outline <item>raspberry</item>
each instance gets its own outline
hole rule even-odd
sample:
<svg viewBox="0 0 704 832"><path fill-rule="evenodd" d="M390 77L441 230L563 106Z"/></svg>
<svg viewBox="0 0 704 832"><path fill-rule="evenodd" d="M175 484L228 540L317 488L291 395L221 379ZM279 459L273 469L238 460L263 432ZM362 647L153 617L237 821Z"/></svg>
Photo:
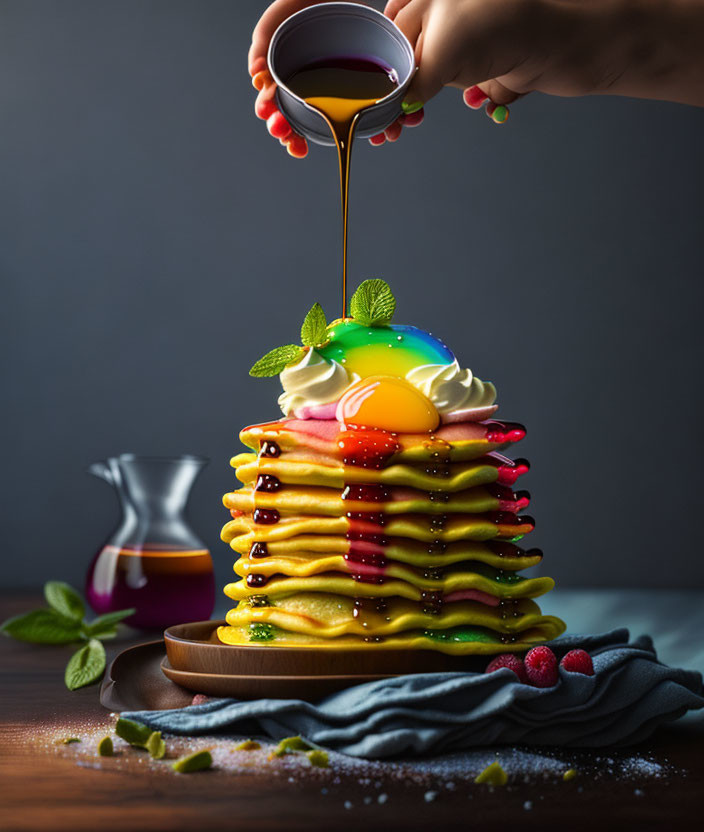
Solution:
<svg viewBox="0 0 704 832"><path fill-rule="evenodd" d="M551 687L557 683L559 677L557 660L553 652L546 646L542 645L532 648L527 654L524 661L526 673L529 683L535 687L544 688Z"/></svg>
<svg viewBox="0 0 704 832"><path fill-rule="evenodd" d="M528 679L523 661L513 654L503 654L494 658L487 667L485 673L491 673L503 668L507 668L513 671L521 683L528 684Z"/></svg>
<svg viewBox="0 0 704 832"><path fill-rule="evenodd" d="M593 663L589 654L584 649L575 649L568 652L562 659L560 663L560 667L567 671L590 676L594 675Z"/></svg>

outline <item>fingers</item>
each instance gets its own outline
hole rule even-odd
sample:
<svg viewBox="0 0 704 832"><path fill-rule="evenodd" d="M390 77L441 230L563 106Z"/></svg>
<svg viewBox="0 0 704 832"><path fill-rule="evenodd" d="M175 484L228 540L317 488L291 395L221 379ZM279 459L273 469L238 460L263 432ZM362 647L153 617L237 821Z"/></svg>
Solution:
<svg viewBox="0 0 704 832"><path fill-rule="evenodd" d="M388 0L383 14L391 20L395 22L395 18L402 9L412 1L410 0Z"/></svg>
<svg viewBox="0 0 704 832"><path fill-rule="evenodd" d="M306 139L295 133L286 119L277 107L275 96L276 86L271 75L266 67L266 62L263 58L258 60L249 68L253 71L252 83L258 93L255 103L255 113L259 119L266 120L268 132L281 143L294 158L302 158L307 155L308 149Z"/></svg>
<svg viewBox="0 0 704 832"><path fill-rule="evenodd" d="M266 55L271 38L278 26L288 17L294 13L309 6L317 4L321 0L275 0L262 15L254 29L252 36L252 43L249 51L248 64L252 75L252 65L260 58L266 59Z"/></svg>
<svg viewBox="0 0 704 832"><path fill-rule="evenodd" d="M424 111L421 109L411 114L403 115L382 133L370 138L369 141L372 146L379 146L383 144L387 141L394 142L399 138L404 127L414 127L420 124L424 118Z"/></svg>
<svg viewBox="0 0 704 832"><path fill-rule="evenodd" d="M480 83L477 85L491 100L495 105L504 105L509 104L521 97L521 94L511 90L495 79Z"/></svg>
<svg viewBox="0 0 704 832"><path fill-rule="evenodd" d="M509 116L509 110L506 104L514 101L522 96L511 91L496 81L490 81L478 85L474 85L464 90L463 95L464 103L472 109L479 109L486 103L486 113L495 123L500 124L506 122ZM498 101L488 94L487 89L497 96Z"/></svg>

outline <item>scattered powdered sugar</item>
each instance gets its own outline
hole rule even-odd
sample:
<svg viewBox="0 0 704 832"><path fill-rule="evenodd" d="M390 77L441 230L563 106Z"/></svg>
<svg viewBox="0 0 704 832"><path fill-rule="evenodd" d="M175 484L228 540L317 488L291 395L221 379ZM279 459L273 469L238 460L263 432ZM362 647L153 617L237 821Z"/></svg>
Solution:
<svg viewBox="0 0 704 832"><path fill-rule="evenodd" d="M176 758L203 749L209 749L213 759L213 776L261 775L277 781L284 788L299 788L302 783L313 784L323 800L330 800L346 810L369 811L374 806L392 805L396 799L416 800L422 805L478 798L498 792L515 793L518 807L535 812L544 805L541 786L581 792L608 782L632 783L634 799L643 796L645 784L687 775L664 758L643 753L583 751L564 749L484 748L432 757L386 761L367 761L329 750L327 767L314 766L304 752L272 755L277 743L259 738L260 746L249 750L236 747L246 737L226 738L219 736L183 737L165 736L167 751L164 760L153 760L146 751L133 748L114 734L115 714L100 723L74 723L52 728L33 728L26 738L37 750L74 759L78 766L91 769L120 770L127 772L160 771L166 776L175 776L168 764ZM508 785L501 787L474 784L476 776L494 762L498 762L508 776ZM97 745L105 735L113 737L114 757L100 757ZM565 771L576 771L564 781ZM67 743L73 737L81 741Z"/></svg>

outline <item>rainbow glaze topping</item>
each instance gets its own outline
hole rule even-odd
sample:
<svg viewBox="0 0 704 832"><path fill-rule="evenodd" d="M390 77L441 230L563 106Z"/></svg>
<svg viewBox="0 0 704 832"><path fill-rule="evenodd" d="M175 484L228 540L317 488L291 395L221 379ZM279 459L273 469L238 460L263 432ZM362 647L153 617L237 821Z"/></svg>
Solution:
<svg viewBox="0 0 704 832"><path fill-rule="evenodd" d="M452 364L454 356L444 343L430 334L414 326L402 325L364 326L352 320L339 320L330 325L328 331L329 343L317 350L323 357L343 365L350 374L359 378L381 375L388 375L404 378L408 372L416 367L428 364Z"/></svg>
<svg viewBox="0 0 704 832"><path fill-rule="evenodd" d="M367 281L351 300L352 319L326 324L320 308L313 307L302 327L303 347L291 345L274 350L255 365L253 375L280 373L284 390L280 402L287 418L248 427L239 436L250 450L232 459L241 487L223 497L231 516L221 535L239 556L234 568L237 578L224 591L236 604L217 634L224 643L351 649L430 649L458 655L522 650L561 634L565 624L552 616L543 616L534 599L553 588L551 578L525 578L517 573L540 562L543 553L517 545L536 525L526 513L531 495L513 486L530 469L525 459L511 460L502 453L526 435L522 425L493 419L495 389L461 368L445 344L420 329L389 324L395 301L384 281Z"/></svg>

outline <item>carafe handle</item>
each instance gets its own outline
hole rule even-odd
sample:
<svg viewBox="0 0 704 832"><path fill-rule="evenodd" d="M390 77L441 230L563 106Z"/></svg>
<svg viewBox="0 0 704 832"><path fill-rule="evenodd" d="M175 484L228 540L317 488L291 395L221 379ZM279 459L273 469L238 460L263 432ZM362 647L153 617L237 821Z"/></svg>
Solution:
<svg viewBox="0 0 704 832"><path fill-rule="evenodd" d="M99 461L91 464L88 468L88 472L93 475L102 479L110 485L114 487L118 486L115 476L108 463L103 461Z"/></svg>

